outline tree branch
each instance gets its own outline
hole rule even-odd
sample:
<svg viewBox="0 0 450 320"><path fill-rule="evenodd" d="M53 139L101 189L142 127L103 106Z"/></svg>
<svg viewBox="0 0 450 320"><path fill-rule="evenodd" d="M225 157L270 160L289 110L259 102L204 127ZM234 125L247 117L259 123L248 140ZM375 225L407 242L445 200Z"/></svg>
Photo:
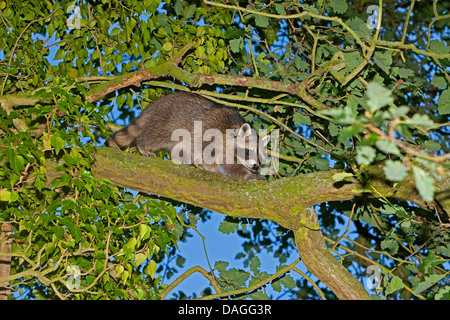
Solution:
<svg viewBox="0 0 450 320"><path fill-rule="evenodd" d="M1 223L0 240L0 279L6 277L10 275L11 263L11 256L6 254L11 253L12 249L12 243L9 237L13 232L13 228L11 224L7 223ZM0 300L6 300L11 291L8 287L9 281L0 281Z"/></svg>
<svg viewBox="0 0 450 320"><path fill-rule="evenodd" d="M86 99L91 102L96 101L117 90L131 86L140 86L141 82L168 76L183 82L187 84L191 87L200 87L204 84L211 85L220 85L237 86L249 88L255 88L278 92L283 92L298 96L303 101L315 109L327 109L328 107L307 93L305 87L306 83L288 83L253 77L246 77L242 75L232 75L191 73L179 67L172 61L168 61L160 65L150 68L144 69L118 76L111 77L103 83L91 89L87 94ZM41 100L31 94L29 95L7 95L0 97L0 103L11 106L22 105L34 105ZM82 80L87 81L90 77L83 77L77 80ZM98 79L98 77L93 77L93 79Z"/></svg>
<svg viewBox="0 0 450 320"><path fill-rule="evenodd" d="M325 241L321 232L303 227L294 231L296 244L301 258L307 269L325 284L339 299L348 300L369 300L370 296L358 280L340 263L332 255L325 245Z"/></svg>
<svg viewBox="0 0 450 320"><path fill-rule="evenodd" d="M262 181L249 181L232 179L222 175L214 174L185 165L177 165L170 161L163 160L159 158L149 158L109 148L97 148L96 163L93 169L94 176L110 180L114 185L152 194L158 195L187 203L231 216L271 220L287 228L295 230L306 223L300 219L304 216L305 210L323 202L332 201L345 201L360 197L378 197L382 193L385 197L412 202L426 210L432 210L432 205L423 201L414 186L412 173L393 189L393 183L383 179L383 170L377 166L369 167L363 172L370 185L363 186L355 177L345 181L336 182L332 176L344 170L334 170L322 171L294 177L275 180L270 182ZM436 187L436 197L446 212L450 212L450 178L441 180Z"/></svg>

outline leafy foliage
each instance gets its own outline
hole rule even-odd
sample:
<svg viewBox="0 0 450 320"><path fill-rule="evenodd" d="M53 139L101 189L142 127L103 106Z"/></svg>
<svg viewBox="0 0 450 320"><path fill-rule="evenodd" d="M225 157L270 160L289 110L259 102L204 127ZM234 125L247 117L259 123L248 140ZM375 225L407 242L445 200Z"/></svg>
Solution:
<svg viewBox="0 0 450 320"><path fill-rule="evenodd" d="M218 1L178 0L45 2L8 0L0 2L0 75L0 177L0 223L13 225L11 275L7 279L16 299L158 299L167 296L167 283L187 261L177 253L177 244L188 239L199 220L206 221L212 212L122 188L93 177L96 150L120 124L129 123L148 102L174 90L196 90L241 110L245 119L257 129L280 129L280 161L278 173L268 179L272 180L333 169L348 169L332 177L338 185L356 177L368 191L378 193L376 198L359 197L347 202L324 202L316 207L323 232L337 258L362 282L372 279L367 267L376 266L380 270L372 293L380 298L449 299L449 213L435 200L449 168L449 130L450 98L449 79L448 12L445 1L386 2L375 17L369 6L379 6L379 1ZM206 274L221 297L263 299L276 296L314 299L335 297L331 291L320 287L293 264L286 267L287 258L297 256L291 232L269 221L226 217L218 230L225 234L235 234L243 239L242 251L236 257L243 260L243 269L231 268L228 261L215 261ZM423 201L430 203L428 211L394 197L396 186L403 183L417 191ZM392 182L392 190L376 190L364 170L371 166L382 166L385 179ZM127 75L143 70L160 71L157 75L123 87ZM273 276L260 269L263 250L280 263ZM381 17L380 29L372 28L368 18ZM174 68L161 70L171 61L187 74ZM204 85L198 75L206 75L211 81ZM349 235L342 233L347 224L353 226ZM212 294L211 288L204 288L203 294Z"/></svg>

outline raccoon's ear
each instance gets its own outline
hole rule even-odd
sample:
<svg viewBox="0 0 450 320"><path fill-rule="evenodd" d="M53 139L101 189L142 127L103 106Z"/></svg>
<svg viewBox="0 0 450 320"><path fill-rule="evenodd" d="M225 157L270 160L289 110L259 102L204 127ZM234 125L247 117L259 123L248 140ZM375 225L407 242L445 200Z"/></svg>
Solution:
<svg viewBox="0 0 450 320"><path fill-rule="evenodd" d="M261 146L265 146L269 143L270 137L270 135L264 135L266 136L260 137L260 144Z"/></svg>
<svg viewBox="0 0 450 320"><path fill-rule="evenodd" d="M251 135L251 130L252 130L251 126L247 123L244 123L239 129L238 136L240 137L247 136Z"/></svg>

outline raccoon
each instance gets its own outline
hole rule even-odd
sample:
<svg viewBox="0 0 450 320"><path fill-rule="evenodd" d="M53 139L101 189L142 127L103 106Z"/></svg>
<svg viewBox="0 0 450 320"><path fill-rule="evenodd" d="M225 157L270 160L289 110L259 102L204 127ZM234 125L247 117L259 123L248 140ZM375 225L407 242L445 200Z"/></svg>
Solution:
<svg viewBox="0 0 450 320"><path fill-rule="evenodd" d="M189 165L194 164L201 164L207 171L223 174L233 178L251 180L262 180L266 179L260 174L261 164L265 158L265 148L270 137L267 135L260 138L256 133L237 111L207 99L197 94L185 92L176 92L165 96L151 103L134 122L116 133L108 142L108 146L113 147L117 146L121 148L135 144L141 154L147 156L155 156L154 152L161 150L167 150L171 152L172 161Z"/></svg>

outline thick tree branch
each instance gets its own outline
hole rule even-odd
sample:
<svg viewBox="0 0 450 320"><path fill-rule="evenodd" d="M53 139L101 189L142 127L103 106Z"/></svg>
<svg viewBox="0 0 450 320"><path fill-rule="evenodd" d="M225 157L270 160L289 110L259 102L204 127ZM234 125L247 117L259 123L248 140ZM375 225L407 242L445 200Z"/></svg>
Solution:
<svg viewBox="0 0 450 320"><path fill-rule="evenodd" d="M432 206L421 199L415 188L412 175L406 178L394 188L392 183L384 179L382 169L376 166L370 167L365 170L365 177L369 182L364 186L357 180L353 178L343 182L334 182L333 175L343 170L331 170L311 173L290 178L284 178L270 182L260 181L245 181L232 179L184 165L179 165L157 158L147 158L136 154L132 154L109 148L97 148L96 164L93 170L94 175L98 178L106 178L118 186L170 198L232 216L240 217L268 219L292 230L297 230L300 226L306 224L303 218L305 210L317 204L329 201L342 201L349 200L359 197L377 197L381 194L388 197L412 202L424 209L431 210ZM436 187L436 197L446 212L450 212L450 177L441 181Z"/></svg>
<svg viewBox="0 0 450 320"><path fill-rule="evenodd" d="M370 299L370 296L358 280L340 263L336 259L325 246L324 238L321 232L303 227L294 231L296 244L301 258L307 269L325 284L340 300L365 300Z"/></svg>
<svg viewBox="0 0 450 320"><path fill-rule="evenodd" d="M11 267L11 256L6 255L1 253L11 253L12 248L12 244L11 239L7 238L13 233L13 228L11 224L7 223L2 223L0 227L1 227L0 235L0 278L9 276ZM0 300L6 300L11 291L8 287L9 281L2 281L0 284Z"/></svg>

